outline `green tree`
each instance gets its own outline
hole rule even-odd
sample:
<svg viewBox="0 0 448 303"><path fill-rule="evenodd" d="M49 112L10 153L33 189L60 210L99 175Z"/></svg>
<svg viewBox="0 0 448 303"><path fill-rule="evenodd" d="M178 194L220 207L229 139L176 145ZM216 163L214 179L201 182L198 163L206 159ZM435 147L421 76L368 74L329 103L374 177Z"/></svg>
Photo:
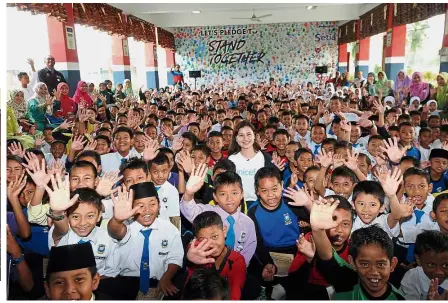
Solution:
<svg viewBox="0 0 448 303"><path fill-rule="evenodd" d="M426 32L429 26L427 21L423 21L410 24L407 33L407 45L409 45L409 50L410 58L409 65L413 67L415 63L417 56L417 52L422 48L424 39L427 37Z"/></svg>

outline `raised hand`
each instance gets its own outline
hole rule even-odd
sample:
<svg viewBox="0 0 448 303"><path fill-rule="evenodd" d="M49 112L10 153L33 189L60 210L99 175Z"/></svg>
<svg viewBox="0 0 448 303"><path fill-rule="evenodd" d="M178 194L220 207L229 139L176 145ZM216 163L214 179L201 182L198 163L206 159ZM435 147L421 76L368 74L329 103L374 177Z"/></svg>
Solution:
<svg viewBox="0 0 448 303"><path fill-rule="evenodd" d="M123 178L123 175L119 176L119 171L111 171L113 172L108 172L103 175L100 179L96 188L97 193L102 196L105 197L110 195L113 191L112 189L115 184Z"/></svg>
<svg viewBox="0 0 448 303"><path fill-rule="evenodd" d="M194 168L193 169L192 173L186 185L186 193L188 193L192 195L201 189L205 181L205 178L207 174L208 168L206 164L201 164Z"/></svg>
<svg viewBox="0 0 448 303"><path fill-rule="evenodd" d="M271 163L272 163L281 171L283 171L284 170L286 165L286 161L281 159L281 157L276 154L278 153L274 152L273 154Z"/></svg>
<svg viewBox="0 0 448 303"><path fill-rule="evenodd" d="M178 155L176 162L181 169L186 173L189 174L192 172L194 165L193 161L188 151L181 151Z"/></svg>
<svg viewBox="0 0 448 303"><path fill-rule="evenodd" d="M39 160L35 154L30 152L27 152L25 156L25 160L26 160L28 164L21 164L25 167L28 174L32 179L38 188L42 188L46 185L47 185L50 180L50 175L46 173L46 164L45 159L42 159L40 164Z"/></svg>
<svg viewBox="0 0 448 303"><path fill-rule="evenodd" d="M394 162L395 163L399 163L400 159L406 154L406 150L405 149L401 150L398 145L398 140L395 136L392 140L392 138L388 138L387 140L383 140L385 147L381 146L380 145L380 149L388 155L390 161Z"/></svg>
<svg viewBox="0 0 448 303"><path fill-rule="evenodd" d="M446 142L442 142L441 148L445 150L448 150L448 141L444 141Z"/></svg>
<svg viewBox="0 0 448 303"><path fill-rule="evenodd" d="M333 164L333 154L332 152L328 152L328 153L322 148L321 148L317 157L316 162L317 163L319 163L322 167L327 168L331 165Z"/></svg>
<svg viewBox="0 0 448 303"><path fill-rule="evenodd" d="M274 277L276 270L276 266L273 264L267 264L264 268L262 272L262 277L264 281L271 281L275 278Z"/></svg>
<svg viewBox="0 0 448 303"><path fill-rule="evenodd" d="M59 101L61 97L61 92L58 92L55 88L53 91L53 95L55 99L55 100Z"/></svg>
<svg viewBox="0 0 448 303"><path fill-rule="evenodd" d="M148 137L144 136L149 140L145 142L145 148L143 152L143 157L144 161L149 161L155 158L159 152L159 143L157 140L153 140Z"/></svg>
<svg viewBox="0 0 448 303"><path fill-rule="evenodd" d="M183 148L183 138L181 137L175 137L173 141L172 149L174 153L175 153Z"/></svg>
<svg viewBox="0 0 448 303"><path fill-rule="evenodd" d="M313 259L315 254L316 249L315 246L312 236L310 236L310 241L309 241L305 238L303 233L300 235L298 240L296 240L296 244L299 252L303 254L307 259Z"/></svg>
<svg viewBox="0 0 448 303"><path fill-rule="evenodd" d="M438 291L439 283L439 279L437 278L430 280L430 284L428 290L427 296L427 300L447 300L448 298L448 291L446 290L441 294L440 295Z"/></svg>
<svg viewBox="0 0 448 303"><path fill-rule="evenodd" d="M38 148L42 146L44 142L43 137L43 136L39 134L35 136L35 139L34 146Z"/></svg>
<svg viewBox="0 0 448 303"><path fill-rule="evenodd" d="M288 203L288 204L294 206L298 207L303 206L311 206L313 202L313 198L305 189L305 187L301 189L297 186L296 185L296 189L288 187L282 192L284 192L284 196L294 201Z"/></svg>
<svg viewBox="0 0 448 303"><path fill-rule="evenodd" d="M8 149L12 156L13 155L23 158L25 153L25 152L21 144L16 142L13 142L8 148Z"/></svg>
<svg viewBox="0 0 448 303"><path fill-rule="evenodd" d="M344 165L344 163L345 159L344 159L343 155L339 154L334 154L333 159L333 164L334 168L340 167L340 166Z"/></svg>
<svg viewBox="0 0 448 303"><path fill-rule="evenodd" d="M95 140L91 142L87 142L89 143L85 146L84 151L92 150L96 150L95 149L97 146L97 141Z"/></svg>
<svg viewBox="0 0 448 303"><path fill-rule="evenodd" d="M323 121L325 125L329 125L333 120L333 118L328 111L325 111L323 117Z"/></svg>
<svg viewBox="0 0 448 303"><path fill-rule="evenodd" d="M27 177L26 179L26 174L23 172L20 176L16 176L15 179L7 184L7 197L8 197L10 201L12 197L18 198L20 194L26 185Z"/></svg>
<svg viewBox="0 0 448 303"><path fill-rule="evenodd" d="M385 193L387 197L393 196L395 195L400 185L403 180L403 178L400 170L399 167L394 167L392 172L389 174L384 178L380 178L379 180L382 186Z"/></svg>
<svg viewBox="0 0 448 303"><path fill-rule="evenodd" d="M401 201L397 206L397 207L399 211L399 217L402 218L407 218L413 215L416 202L416 200L417 199L408 197L408 198L403 197Z"/></svg>
<svg viewBox="0 0 448 303"><path fill-rule="evenodd" d="M341 130L347 133L351 132L351 125L348 120L341 120L340 125L340 130Z"/></svg>
<svg viewBox="0 0 448 303"><path fill-rule="evenodd" d="M51 106L53 103L54 98L50 96L52 95L48 94L47 94L45 98L45 101L47 106Z"/></svg>
<svg viewBox="0 0 448 303"><path fill-rule="evenodd" d="M75 151L80 151L84 149L84 145L86 142L86 140L84 136L78 136L72 139L71 149Z"/></svg>
<svg viewBox="0 0 448 303"><path fill-rule="evenodd" d="M69 122L66 120L64 120L64 122L60 124L59 128L65 130L67 130L73 127L74 123L73 121Z"/></svg>
<svg viewBox="0 0 448 303"><path fill-rule="evenodd" d="M344 165L348 168L353 171L357 170L358 166L358 159L359 153L353 153L353 154L348 150L347 149L348 160L345 160L344 158Z"/></svg>
<svg viewBox="0 0 448 303"><path fill-rule="evenodd" d="M310 222L312 229L324 230L331 229L335 227L340 223L342 219L336 216L334 220L335 215L334 213L336 208L339 204L339 200L331 198L329 199L315 200L313 203L310 215Z"/></svg>
<svg viewBox="0 0 448 303"><path fill-rule="evenodd" d="M50 175L59 173L61 176L65 174L65 162L60 159L57 159L50 164L52 165L47 166L47 176L49 181ZM48 181L47 182L48 184Z"/></svg>
<svg viewBox="0 0 448 303"><path fill-rule="evenodd" d="M372 127L372 121L368 119L360 118L358 122L359 125L364 128L368 128Z"/></svg>
<svg viewBox="0 0 448 303"><path fill-rule="evenodd" d="M136 207L132 208L133 198L133 190L131 189L128 194L125 187L123 186L117 190L118 194L116 198L115 195L111 195L114 205L114 218L119 221L124 221L132 217L138 213L141 207Z"/></svg>
<svg viewBox="0 0 448 303"><path fill-rule="evenodd" d="M292 172L290 180L290 184L289 187L292 188L296 186L299 180L296 172L298 170L296 169L295 168L295 172ZM292 165L291 168L293 167ZM292 168L291 170L293 170Z"/></svg>
<svg viewBox="0 0 448 303"><path fill-rule="evenodd" d="M195 246L196 242L197 242L196 238L194 239L193 239L187 253L187 259L193 263L199 265L207 264L211 263L215 263L215 259L209 256L213 255L216 251L216 248L212 248L210 249L212 242L205 238Z"/></svg>
<svg viewBox="0 0 448 303"><path fill-rule="evenodd" d="M53 189L49 188L46 184L44 186L50 198L50 208L54 211L64 211L66 210L75 204L79 197L79 193L70 199L70 188L68 179L62 180L60 174L50 176L52 187Z"/></svg>

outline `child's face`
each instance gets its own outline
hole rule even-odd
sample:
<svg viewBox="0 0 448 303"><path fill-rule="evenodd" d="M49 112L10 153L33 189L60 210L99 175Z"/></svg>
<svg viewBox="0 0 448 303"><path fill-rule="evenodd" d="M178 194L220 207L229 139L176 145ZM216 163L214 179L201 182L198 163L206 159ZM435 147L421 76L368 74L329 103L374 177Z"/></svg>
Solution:
<svg viewBox="0 0 448 303"><path fill-rule="evenodd" d="M333 123L331 127L331 129L335 135L339 135L338 134L340 130L340 123Z"/></svg>
<svg viewBox="0 0 448 303"><path fill-rule="evenodd" d="M106 140L102 139L96 139L97 143L97 146L95 147L95 151L102 155L109 153L110 149Z"/></svg>
<svg viewBox="0 0 448 303"><path fill-rule="evenodd" d="M445 172L448 167L448 159L442 158L433 158L430 160L431 166L431 170L432 170L438 173L442 173Z"/></svg>
<svg viewBox="0 0 448 303"><path fill-rule="evenodd" d="M79 188L89 188L94 189L96 186L98 182L98 178L95 178L92 168L88 167L76 167L71 169L69 176L70 187L70 191L74 191Z"/></svg>
<svg viewBox="0 0 448 303"><path fill-rule="evenodd" d="M124 170L123 175L123 182L127 188L129 191L129 189L132 185L141 183L149 181L148 176L141 167L138 169L128 169Z"/></svg>
<svg viewBox="0 0 448 303"><path fill-rule="evenodd" d="M334 145L330 143L326 144L322 145L322 146L326 153L332 152L333 154L334 150Z"/></svg>
<svg viewBox="0 0 448 303"><path fill-rule="evenodd" d="M156 165L158 164L152 163L150 169L150 173L151 179L154 184L158 186L161 185L167 181L170 171L168 162L161 165Z"/></svg>
<svg viewBox="0 0 448 303"><path fill-rule="evenodd" d="M52 135L52 130L44 130L43 134L44 136L44 140L48 143L50 143L54 141L54 139Z"/></svg>
<svg viewBox="0 0 448 303"><path fill-rule="evenodd" d="M196 126L189 126L188 129L188 131L193 133L196 137L199 137L199 133L200 131L198 127Z"/></svg>
<svg viewBox="0 0 448 303"><path fill-rule="evenodd" d="M313 165L312 153L302 153L297 159L296 164L297 162L297 168L300 172L304 173L309 167Z"/></svg>
<svg viewBox="0 0 448 303"><path fill-rule="evenodd" d="M294 162L294 154L298 149L298 145L296 144L292 145L287 145L286 148L286 152L285 154L288 159L289 162Z"/></svg>
<svg viewBox="0 0 448 303"><path fill-rule="evenodd" d="M222 130L223 138L223 146L228 146L232 142L233 132L230 130L224 130L223 132Z"/></svg>
<svg viewBox="0 0 448 303"><path fill-rule="evenodd" d="M295 128L297 132L303 136L303 135L307 133L309 127L308 122L306 119L297 119L295 124Z"/></svg>
<svg viewBox="0 0 448 303"><path fill-rule="evenodd" d="M346 198L348 198L352 195L354 185L352 181L349 177L340 176L336 176L331 184L331 186L336 195L340 195Z"/></svg>
<svg viewBox="0 0 448 303"><path fill-rule="evenodd" d="M399 135L400 139L403 143L408 144L412 142L414 138L414 128L410 126L402 126L399 131Z"/></svg>
<svg viewBox="0 0 448 303"><path fill-rule="evenodd" d="M183 146L182 150L184 151L188 151L190 154L193 147L193 145L192 141L186 138L184 138L183 141Z"/></svg>
<svg viewBox="0 0 448 303"><path fill-rule="evenodd" d="M120 132L114 135L114 146L119 153L126 153L130 150L134 140L131 137L129 133L125 132Z"/></svg>
<svg viewBox="0 0 448 303"><path fill-rule="evenodd" d="M399 139L400 137L399 132L396 130L390 130L389 133L392 138L396 138Z"/></svg>
<svg viewBox="0 0 448 303"><path fill-rule="evenodd" d="M344 158L342 159L348 160L348 149L344 147L339 147L335 150L335 154L340 155Z"/></svg>
<svg viewBox="0 0 448 303"><path fill-rule="evenodd" d="M148 198L137 199L133 201L133 207L138 207L139 209L135 219L139 223L144 226L149 226L152 224L159 214L159 204L156 197L146 197Z"/></svg>
<svg viewBox="0 0 448 303"><path fill-rule="evenodd" d="M439 205L435 213L431 211L431 215L432 219L436 221L438 223L441 232L448 233L448 198L447 200L443 200Z"/></svg>
<svg viewBox="0 0 448 303"><path fill-rule="evenodd" d="M230 184L219 186L213 194L214 199L222 209L226 211L227 213L231 214L235 213L240 205L241 201L243 198L243 190L239 185L235 183L236 184Z"/></svg>
<svg viewBox="0 0 448 303"><path fill-rule="evenodd" d="M307 172L305 180L304 180L306 184L311 191L313 191L315 186L315 182L319 171L317 170L313 170L308 172Z"/></svg>
<svg viewBox="0 0 448 303"><path fill-rule="evenodd" d="M23 191L20 193L19 197L19 201L22 206L26 207L32 200L34 196L36 188L35 184L27 182L25 187Z"/></svg>
<svg viewBox="0 0 448 303"><path fill-rule="evenodd" d="M46 295L52 300L85 300L83 301L91 300L93 291L97 289L100 281L100 276L98 273L92 278L91 272L86 268L82 269L52 273L48 282L45 282L45 287Z"/></svg>
<svg viewBox="0 0 448 303"><path fill-rule="evenodd" d="M142 153L144 151L145 147L145 141L143 140L144 136L140 134L141 135L136 135L134 139L134 147L138 153Z"/></svg>
<svg viewBox="0 0 448 303"><path fill-rule="evenodd" d="M427 131L420 133L419 140L420 145L424 146L424 147L429 145L432 141L432 133L428 131Z"/></svg>
<svg viewBox="0 0 448 303"><path fill-rule="evenodd" d="M433 111L437 110L437 104L435 102L431 102L428 106L430 112L435 112Z"/></svg>
<svg viewBox="0 0 448 303"><path fill-rule="evenodd" d="M276 135L274 139L274 143L276 146L277 150L283 151L285 150L287 145L289 142L288 138L286 135L282 134L278 135Z"/></svg>
<svg viewBox="0 0 448 303"><path fill-rule="evenodd" d="M146 136L147 134L151 139L155 140L157 136L157 131L155 127L149 127L145 129Z"/></svg>
<svg viewBox="0 0 448 303"><path fill-rule="evenodd" d="M351 125L350 140L351 143L355 144L359 139L361 135L361 131L359 126L353 125Z"/></svg>
<svg viewBox="0 0 448 303"><path fill-rule="evenodd" d="M165 154L168 158L169 162L169 166L170 172L171 170L174 166L174 158L173 154L172 154L168 152L169 153L165 153Z"/></svg>
<svg viewBox="0 0 448 303"><path fill-rule="evenodd" d="M13 181L21 175L23 171L23 166L18 162L14 160L8 160L7 163L7 181L8 183Z"/></svg>
<svg viewBox="0 0 448 303"><path fill-rule="evenodd" d="M448 251L441 252L437 253L433 251L429 251L423 253L417 257L417 262L422 268L424 272L429 279L433 279L438 278L439 286L443 283L448 276Z"/></svg>
<svg viewBox="0 0 448 303"><path fill-rule="evenodd" d="M372 222L378 215L380 211L381 205L379 199L374 196L370 194L360 193L357 197L356 201L354 203L356 213L363 223L368 224Z"/></svg>
<svg viewBox="0 0 448 303"><path fill-rule="evenodd" d="M352 227L353 221L352 213L350 211L343 209L336 209L334 213L335 216L340 217L342 221L336 227L326 231L328 237L333 247L337 250L341 249L346 242L350 235ZM316 171L316 177L318 172Z"/></svg>
<svg viewBox="0 0 448 303"><path fill-rule="evenodd" d="M358 256L355 261L349 254L349 261L358 273L361 282L366 290L371 296L378 297L384 294L388 287L388 283L391 271L393 272L397 263L397 259L394 257L390 260L383 248L378 245L371 244L369 245L363 245L359 250Z"/></svg>
<svg viewBox="0 0 448 303"><path fill-rule="evenodd" d="M405 192L409 198L415 198L415 205L419 208L423 207L428 195L432 190L432 184L428 184L427 180L423 176L417 175L409 175L404 181Z"/></svg>
<svg viewBox="0 0 448 303"><path fill-rule="evenodd" d="M95 227L98 222L100 221L101 217L101 212L93 205L86 203L79 203L75 210L68 216L69 223L71 228L77 235L81 237L85 237L89 235Z"/></svg>
<svg viewBox="0 0 448 303"><path fill-rule="evenodd" d="M196 237L199 242L206 238L211 244L210 247L211 250L215 249L215 253L209 256L216 258L219 257L222 253L225 247L225 238L227 229L226 226L221 227L217 225L213 225L208 227L202 228L197 232Z"/></svg>
<svg viewBox="0 0 448 303"><path fill-rule="evenodd" d="M287 128L291 127L292 123L292 116L290 115L285 115L284 117L283 115L281 121L283 125Z"/></svg>
<svg viewBox="0 0 448 303"><path fill-rule="evenodd" d="M421 119L420 115L412 115L411 120L413 126L417 126L420 125Z"/></svg>
<svg viewBox="0 0 448 303"><path fill-rule="evenodd" d="M371 168L371 165L368 165L367 161L367 157L365 156L361 156L363 157L358 157L358 166L362 173L366 176L367 176Z"/></svg>
<svg viewBox="0 0 448 303"><path fill-rule="evenodd" d="M192 158L194 163L196 167L201 164L207 164L209 158L203 153L204 152L200 150L196 150L192 152L191 157Z"/></svg>
<svg viewBox="0 0 448 303"><path fill-rule="evenodd" d="M273 140L273 134L275 131L275 129L271 128L265 130L265 135L269 142L272 142Z"/></svg>
<svg viewBox="0 0 448 303"><path fill-rule="evenodd" d="M274 177L264 178L260 180L257 188L256 189L257 194L260 198L262 205L269 210L273 210L281 203L282 195L282 187L283 187L282 183L278 181L278 179Z"/></svg>
<svg viewBox="0 0 448 303"><path fill-rule="evenodd" d="M217 153L221 152L221 150L223 146L223 139L220 137L212 137L208 139L207 145L213 153Z"/></svg>
<svg viewBox="0 0 448 303"><path fill-rule="evenodd" d="M318 144L319 144L326 138L326 134L324 128L322 127L317 126L313 128L311 132L311 137L312 141Z"/></svg>
<svg viewBox="0 0 448 303"><path fill-rule="evenodd" d="M448 132L442 131L440 133L440 141L443 142L447 142L448 140Z"/></svg>
<svg viewBox="0 0 448 303"><path fill-rule="evenodd" d="M377 156L381 154L382 152L380 148L381 146L384 147L384 143L379 139L372 139L368 144L367 148L369 153L373 156Z"/></svg>
<svg viewBox="0 0 448 303"><path fill-rule="evenodd" d="M58 144L53 144L51 147L51 153L55 159L60 159L64 155L65 149L65 145L62 143L56 143Z"/></svg>

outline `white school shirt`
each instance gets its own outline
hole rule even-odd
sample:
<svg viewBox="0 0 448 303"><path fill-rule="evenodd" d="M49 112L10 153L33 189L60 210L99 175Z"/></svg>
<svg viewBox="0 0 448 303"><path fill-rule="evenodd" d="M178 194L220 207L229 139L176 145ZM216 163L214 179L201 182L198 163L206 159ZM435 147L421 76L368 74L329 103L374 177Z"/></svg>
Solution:
<svg viewBox="0 0 448 303"><path fill-rule="evenodd" d="M216 131L221 132L222 126L221 124L217 123L213 125L212 126L210 131Z"/></svg>
<svg viewBox="0 0 448 303"><path fill-rule="evenodd" d="M236 170L237 174L241 177L244 190L244 197L245 201L255 201L258 199L255 192L254 179L256 173L260 168L264 167L265 161L263 153L260 151L258 151L255 156L248 160L239 152L239 153L229 156L228 159L233 162L236 166Z"/></svg>
<svg viewBox="0 0 448 303"><path fill-rule="evenodd" d="M364 137L360 137L354 145L353 143L353 147L355 151L355 152L360 153L365 153L367 150L368 141L370 137L371 136L366 136Z"/></svg>
<svg viewBox="0 0 448 303"><path fill-rule="evenodd" d="M434 198L432 195L428 195L428 197L422 210L424 213L419 224L416 223L417 219L413 211L412 216L405 218L401 222L401 226L402 236L397 239L400 241L396 242L402 246L407 247L407 244L411 243L415 243L417 235L421 233L422 231L427 230L434 230L434 225L438 224L432 220L430 216L432 209Z"/></svg>
<svg viewBox="0 0 448 303"><path fill-rule="evenodd" d="M398 223L391 229L388 224L387 222L388 216L391 214L384 214L376 217L371 223L367 224L365 224L357 215L354 221L351 233L361 228L369 227L374 225L378 225L382 229L387 232L390 238L396 237L399 236L400 230L400 224Z"/></svg>
<svg viewBox="0 0 448 303"><path fill-rule="evenodd" d="M307 143L311 141L310 135L310 131L306 131L308 132L303 137L297 132L295 132L295 135L293 139L296 142L300 142L298 141L303 140L307 141Z"/></svg>
<svg viewBox="0 0 448 303"><path fill-rule="evenodd" d="M428 161L429 159L429 157L431 149L431 145L430 144L430 148L427 149L421 146L418 147L419 152L420 150L421 156L421 161Z"/></svg>
<svg viewBox="0 0 448 303"><path fill-rule="evenodd" d="M122 156L117 152L113 152L115 153L110 153L102 155L101 154L101 158L102 170L103 174L108 172L115 171L119 170L119 168L121 164ZM127 160L134 157L141 158L141 155L134 150L133 152L132 148L126 157L123 157Z"/></svg>
<svg viewBox="0 0 448 303"><path fill-rule="evenodd" d="M48 154L45 154L46 165L48 166L52 165L55 161L55 160L54 156L50 153L46 153ZM67 159L67 155L66 154L62 154L64 155L60 158L60 162L61 160L65 165L65 163Z"/></svg>
<svg viewBox="0 0 448 303"><path fill-rule="evenodd" d="M24 100L26 101L30 99L34 94L35 93L33 89L34 85L37 83L38 73L36 72L32 72L28 73L30 81L26 88L24 88L20 87L19 89L24 95Z"/></svg>
<svg viewBox="0 0 448 303"><path fill-rule="evenodd" d="M438 149L442 148L442 144L440 140L441 139L438 139L434 141L431 145L431 150L434 149Z"/></svg>
<svg viewBox="0 0 448 303"><path fill-rule="evenodd" d="M169 264L175 264L182 267L183 263L184 251L179 230L173 224L168 221L156 218L150 227L153 230L149 238L149 258L150 278L154 278L160 280L163 275L167 270ZM144 240L144 235L139 231L148 229L148 227L144 227L135 220L131 223L125 222L127 226L127 231L125 237L119 242L123 245L119 247L118 251L121 258L121 271L120 275L125 276L140 277L140 266L142 255Z"/></svg>
<svg viewBox="0 0 448 303"><path fill-rule="evenodd" d="M77 244L81 240L91 243L95 258L98 272L101 276L116 277L120 272L120 256L117 252L117 248L122 243L118 243L110 237L106 228L95 227L87 237L80 237L71 229L69 229L68 233L61 238L57 246L61 246ZM54 224L49 231L48 242L49 248L55 246L52 235L55 227Z"/></svg>
<svg viewBox="0 0 448 303"><path fill-rule="evenodd" d="M322 148L322 143L318 144L311 140L308 142L308 146L311 151L312 152L314 156L318 155L320 151ZM316 147L317 146L319 145L319 147L317 149L317 153L315 153ZM327 139L329 135L327 133Z"/></svg>
<svg viewBox="0 0 448 303"><path fill-rule="evenodd" d="M157 190L158 195L160 203L160 208L165 208L167 213L168 217L173 217L180 216L179 194L177 189L172 184L167 181L165 181L162 185L158 186L154 184Z"/></svg>
<svg viewBox="0 0 448 303"><path fill-rule="evenodd" d="M427 300L427 296L430 283L430 279L426 275L423 270L421 266L418 266L407 271L403 278L401 282L400 291L403 293L406 300ZM448 279L444 279L446 280L439 286L448 291Z"/></svg>
<svg viewBox="0 0 448 303"><path fill-rule="evenodd" d="M324 196L326 197L332 195L336 195L336 194L332 189L326 188L325 191ZM351 194L350 197L347 198L347 200L353 207L352 197L353 199L353 194Z"/></svg>

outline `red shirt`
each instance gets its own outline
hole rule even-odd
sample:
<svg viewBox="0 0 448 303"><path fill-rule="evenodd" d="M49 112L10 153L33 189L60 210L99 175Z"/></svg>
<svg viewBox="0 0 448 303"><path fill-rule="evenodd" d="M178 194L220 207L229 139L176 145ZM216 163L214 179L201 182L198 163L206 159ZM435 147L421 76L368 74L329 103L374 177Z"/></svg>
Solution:
<svg viewBox="0 0 448 303"><path fill-rule="evenodd" d="M312 266L309 276L308 283L317 285L328 286L329 284L319 272L316 266ZM306 262L306 258L301 252L297 252L296 256L291 264L289 269L289 273L297 271ZM348 253L349 247L348 242L342 250L337 253L343 259L348 262ZM304 236L308 240L312 233L310 232ZM315 259L311 262L315 263Z"/></svg>
<svg viewBox="0 0 448 303"><path fill-rule="evenodd" d="M217 159L214 159L210 154L210 159L208 163L208 167L211 168L216 164L216 162L222 159L226 159L228 156L228 151L223 151L222 149L221 154L221 158L216 160Z"/></svg>
<svg viewBox="0 0 448 303"><path fill-rule="evenodd" d="M239 253L228 248L228 252L224 258L220 267L217 271L220 276L228 280L230 291L230 300L240 300L241 296L241 292L245 282L246 276L246 263L244 257ZM216 264L198 265L192 264L194 265L187 268L188 274L187 282L191 276L196 268L203 266L210 268Z"/></svg>

